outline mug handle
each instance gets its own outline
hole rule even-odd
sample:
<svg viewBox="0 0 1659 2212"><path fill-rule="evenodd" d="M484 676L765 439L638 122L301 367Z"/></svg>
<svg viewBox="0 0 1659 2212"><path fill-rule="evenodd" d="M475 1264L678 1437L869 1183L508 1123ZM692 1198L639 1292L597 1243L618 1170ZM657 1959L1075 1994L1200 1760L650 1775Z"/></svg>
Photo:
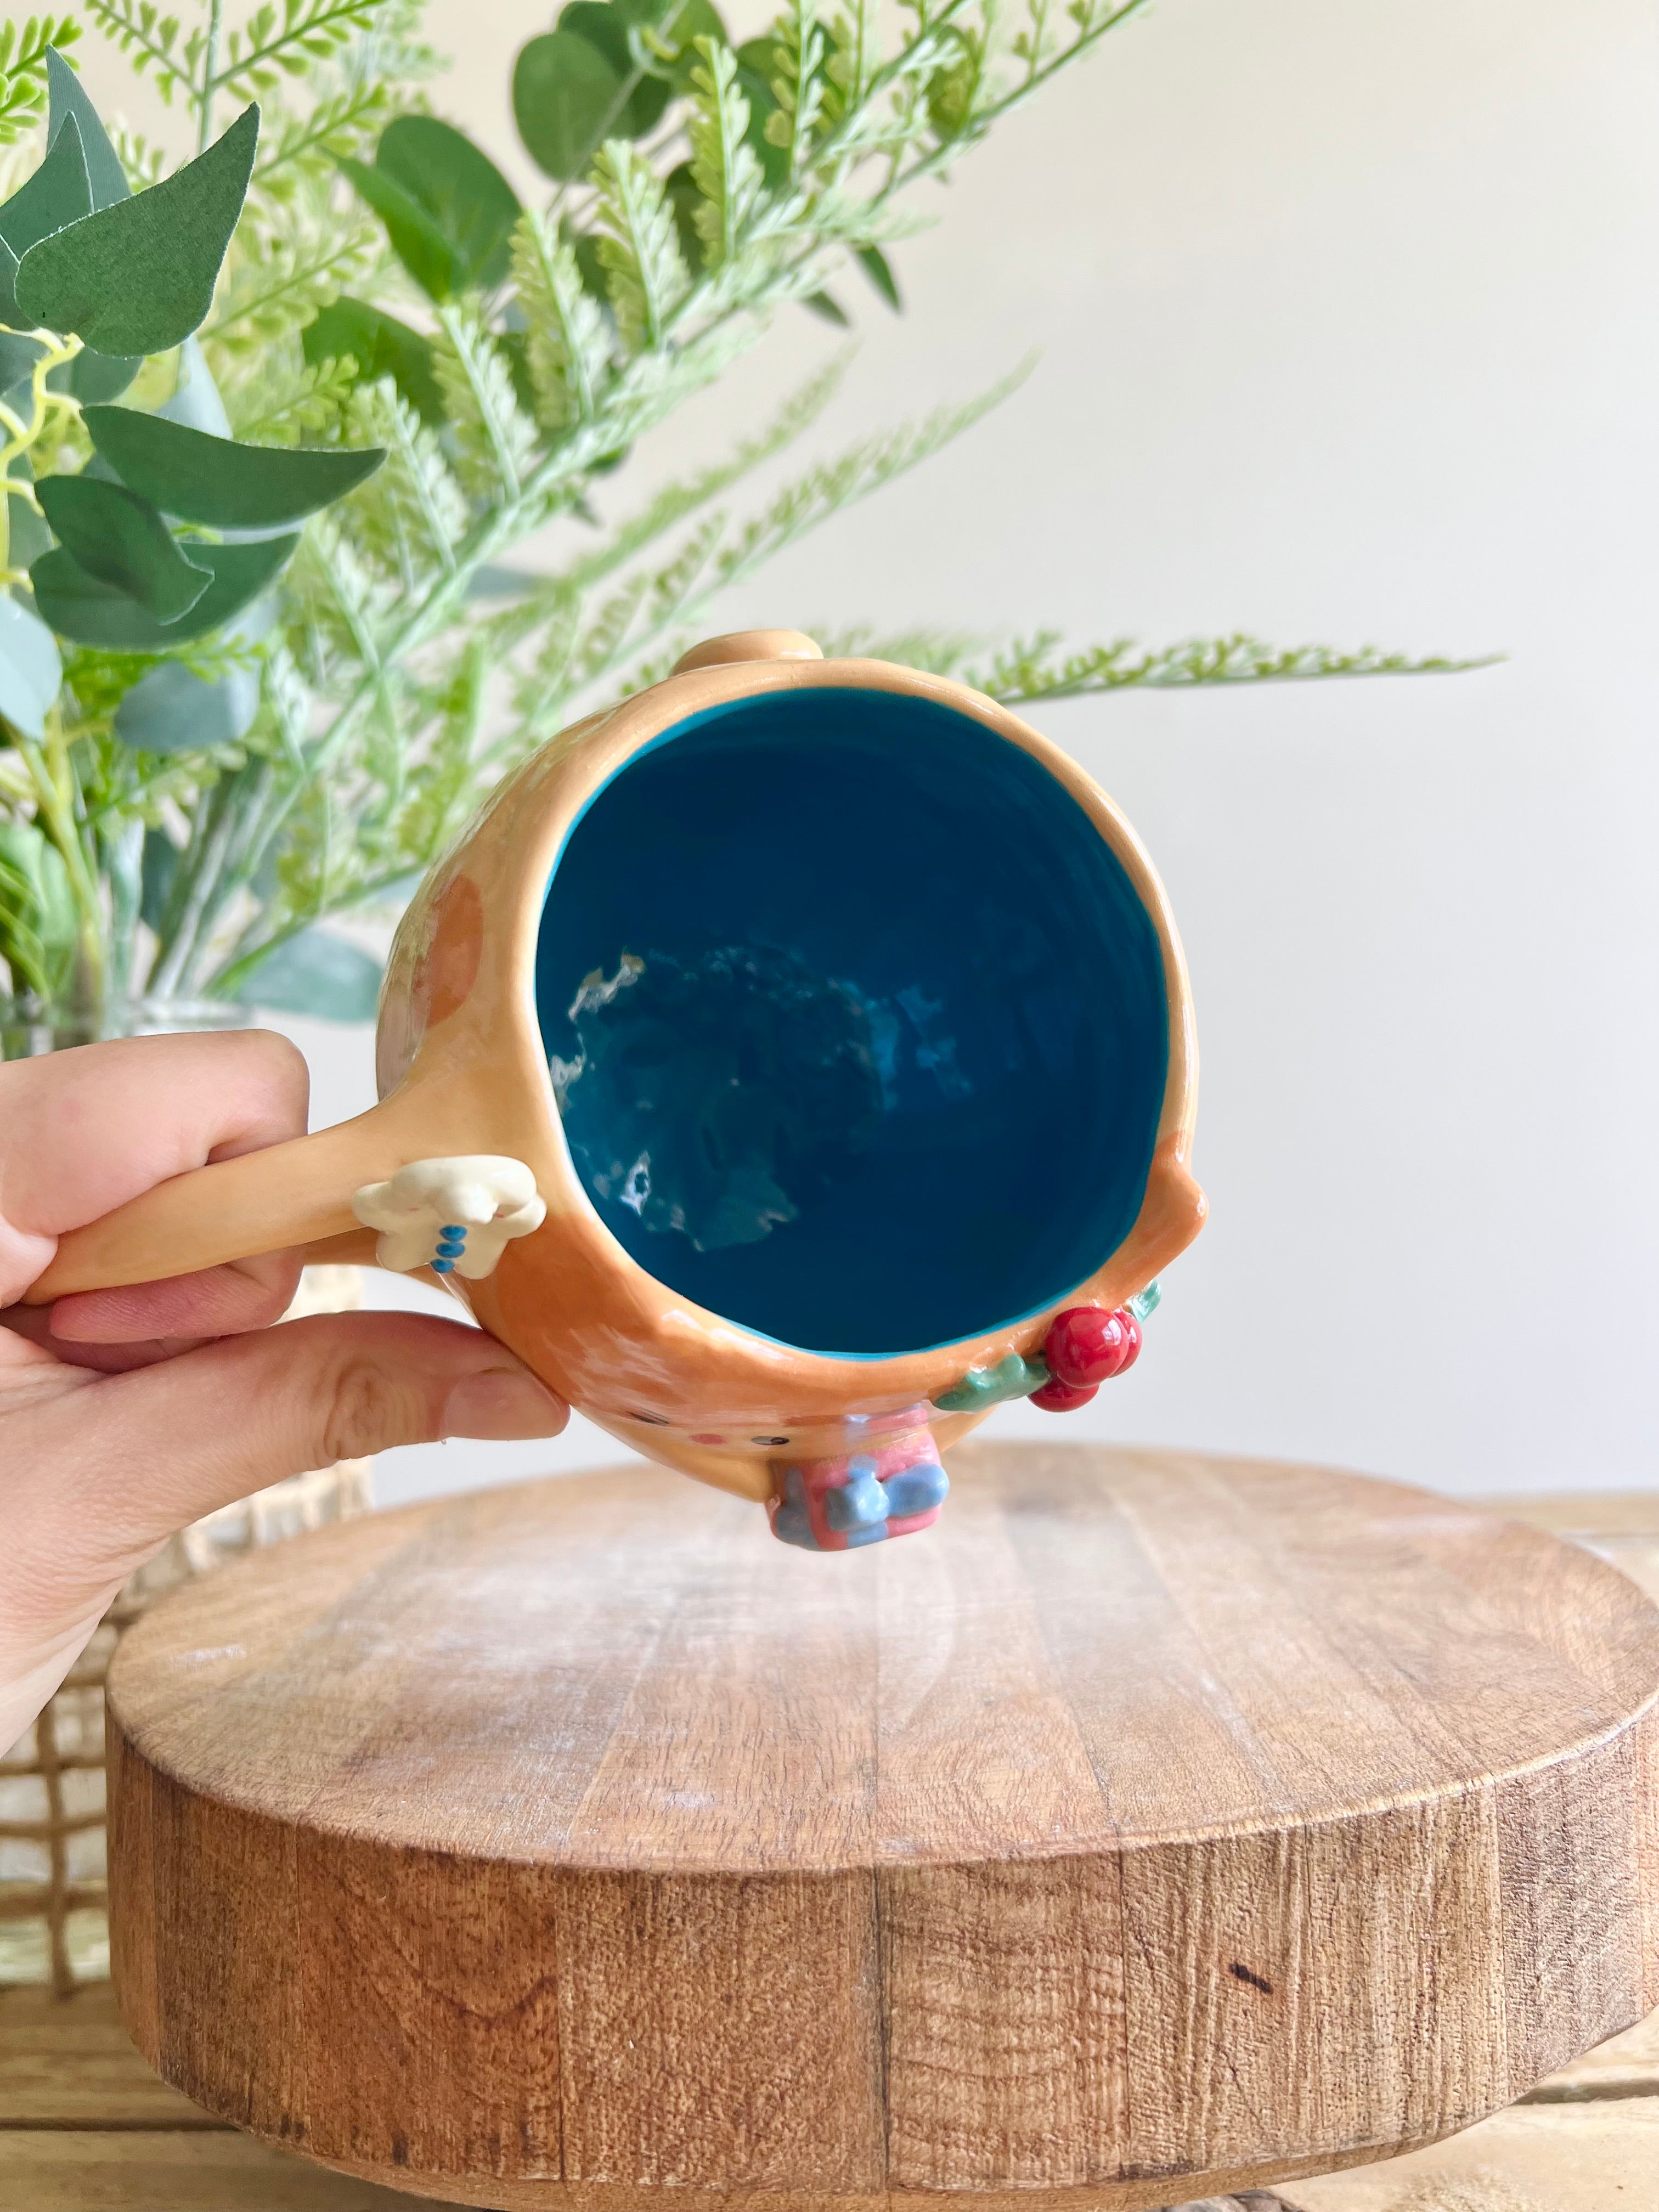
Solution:
<svg viewBox="0 0 1659 2212"><path fill-rule="evenodd" d="M71 1293L168 1278L292 1247L328 1246L307 1256L336 1261L372 1258L373 1234L362 1230L352 1210L352 1194L365 1183L386 1178L410 1160L435 1150L429 1113L409 1112L416 1102L407 1089L353 1120L301 1138L180 1174L125 1203L98 1220L61 1236L52 1263L23 1295L22 1304L37 1307Z"/></svg>

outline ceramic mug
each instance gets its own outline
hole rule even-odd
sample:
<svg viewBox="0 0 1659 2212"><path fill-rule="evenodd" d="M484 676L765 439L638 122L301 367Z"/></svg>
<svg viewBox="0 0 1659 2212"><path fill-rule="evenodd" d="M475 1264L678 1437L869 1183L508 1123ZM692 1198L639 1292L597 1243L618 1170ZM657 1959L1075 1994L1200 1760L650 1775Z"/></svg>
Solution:
<svg viewBox="0 0 1659 2212"><path fill-rule="evenodd" d="M64 1239L30 1300L179 1273L296 1244L314 1259L368 1258L367 1221L386 1264L434 1267L483 1325L588 1418L647 1455L769 1506L778 1534L816 1549L851 1549L933 1520L946 1485L938 1455L1000 1398L1044 1387L1048 1404L1080 1398L1042 1360L1057 1316L1112 1353L1111 1320L1194 1237L1205 1201L1188 1170L1197 1065L1188 976L1163 890L1139 842L1110 800L1063 753L1003 708L956 683L879 661L825 659L799 633L759 631L702 644L665 682L562 732L507 780L423 884L397 932L376 1038L380 1103L350 1123L179 1176Z"/></svg>

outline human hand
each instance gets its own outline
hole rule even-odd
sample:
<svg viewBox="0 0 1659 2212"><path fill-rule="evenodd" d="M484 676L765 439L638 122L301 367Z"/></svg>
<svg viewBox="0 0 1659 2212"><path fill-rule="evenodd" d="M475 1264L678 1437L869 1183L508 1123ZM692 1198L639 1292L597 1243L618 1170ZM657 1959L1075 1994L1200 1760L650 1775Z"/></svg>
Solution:
<svg viewBox="0 0 1659 2212"><path fill-rule="evenodd" d="M308 1084L301 1055L274 1033L248 1031L125 1040L0 1065L0 1751L13 1744L58 1686L125 1579L188 1522L282 1478L396 1445L446 1437L523 1438L558 1434L568 1410L495 1340L462 1322L392 1311L315 1317L269 1328L291 1302L301 1267L297 1255L282 1253L134 1287L83 1292L36 1309L15 1304L52 1261L58 1237L177 1173L305 1133Z"/></svg>

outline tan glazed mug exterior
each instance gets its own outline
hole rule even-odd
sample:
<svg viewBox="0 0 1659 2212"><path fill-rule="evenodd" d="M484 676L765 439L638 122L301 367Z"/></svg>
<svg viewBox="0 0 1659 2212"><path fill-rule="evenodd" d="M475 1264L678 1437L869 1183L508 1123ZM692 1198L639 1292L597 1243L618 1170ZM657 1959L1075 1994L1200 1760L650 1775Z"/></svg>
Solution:
<svg viewBox="0 0 1659 2212"><path fill-rule="evenodd" d="M669 679L562 732L507 781L422 885L398 929L382 994L376 1047L380 1103L354 1121L179 1176L64 1239L53 1264L29 1294L33 1304L76 1291L155 1279L295 1245L319 1260L370 1255L353 1196L414 1163L487 1154L526 1164L547 1211L540 1226L506 1244L495 1270L479 1280L445 1278L483 1325L582 1413L625 1443L698 1480L776 1507L786 1470L915 1431L942 1449L983 1417L963 1406L964 1379L1039 1358L1048 1326L1062 1308L1118 1308L1145 1288L1197 1233L1205 1202L1188 1166L1195 1108L1196 1054L1188 975L1164 891L1138 839L1109 799L1063 752L990 699L948 680L876 660L827 660L799 633L763 631L713 641L687 655ZM1162 1094L1150 1103L1144 1186L1128 1231L1036 1310L939 1345L851 1354L803 1349L700 1305L649 1271L609 1227L572 1154L550 1072L536 975L544 914L578 823L671 733L720 708L735 731L759 715L836 711L921 714L984 748L974 728L1022 754L1092 826L1154 933L1168 1027ZM908 1225L896 1223L893 1250L870 1254L875 1267L898 1266ZM870 834L881 836L880 775L877 774ZM1055 1205L1076 1200L1057 1176ZM848 899L869 896L861 877Z"/></svg>

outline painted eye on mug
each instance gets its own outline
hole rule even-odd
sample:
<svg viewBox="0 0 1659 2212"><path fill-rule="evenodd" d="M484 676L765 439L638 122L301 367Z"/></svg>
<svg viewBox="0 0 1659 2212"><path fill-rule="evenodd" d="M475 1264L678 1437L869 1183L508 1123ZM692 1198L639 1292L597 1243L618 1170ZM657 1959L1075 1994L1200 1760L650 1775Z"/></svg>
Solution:
<svg viewBox="0 0 1659 2212"><path fill-rule="evenodd" d="M651 1425L667 1426L671 1425L666 1418L646 1412L633 1411L627 1417L639 1423Z"/></svg>
<svg viewBox="0 0 1659 2212"><path fill-rule="evenodd" d="M780 1435L776 1436L757 1436L750 1438L750 1443L757 1446L771 1447L780 1447L787 1445L789 1439L787 1436Z"/></svg>

